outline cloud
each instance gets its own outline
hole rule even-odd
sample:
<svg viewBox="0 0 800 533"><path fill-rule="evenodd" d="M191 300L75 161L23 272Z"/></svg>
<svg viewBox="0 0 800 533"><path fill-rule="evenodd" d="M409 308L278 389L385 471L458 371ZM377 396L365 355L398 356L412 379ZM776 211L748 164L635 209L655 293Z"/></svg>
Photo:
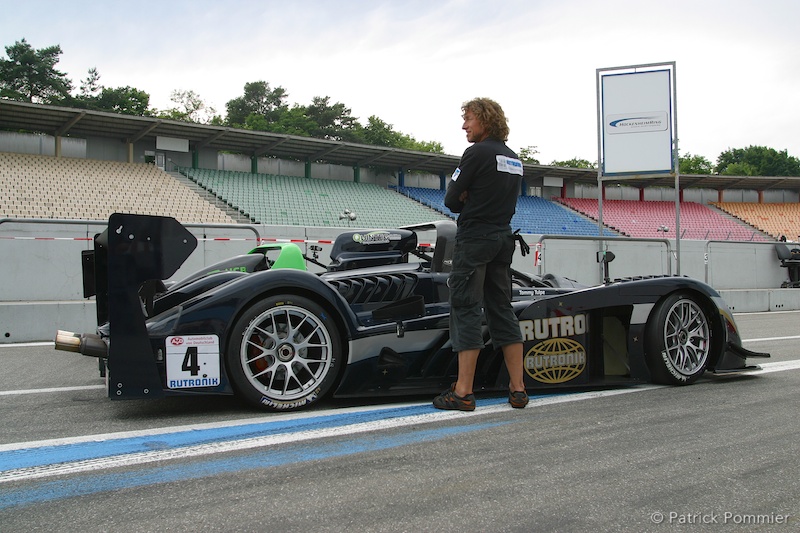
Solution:
<svg viewBox="0 0 800 533"><path fill-rule="evenodd" d="M327 96L350 107L363 124L373 114L419 140L442 142L447 153L458 154L468 145L461 130L460 103L475 96L491 96L504 106L511 125L510 147L538 146L542 163L574 158L597 159L596 69L672 60L676 62L680 150L713 160L726 148L762 144L800 156L800 141L794 131L800 112L793 102L800 75L800 38L793 26L800 7L788 0L762 0L755 9L750 1L680 1L658 4L628 0L547 2L532 0L513 0L491 3L477 0L423 1L252 1L88 2L42 2L23 4L0 0L0 33L6 37L5 47L24 37L35 49L60 43L63 53L59 65L78 86L90 67L97 68L106 87L132 86L150 93L153 107L167 108L172 90L193 90L222 113L228 100L240 96L246 82L262 80L288 90L290 103L309 104L314 96Z"/></svg>

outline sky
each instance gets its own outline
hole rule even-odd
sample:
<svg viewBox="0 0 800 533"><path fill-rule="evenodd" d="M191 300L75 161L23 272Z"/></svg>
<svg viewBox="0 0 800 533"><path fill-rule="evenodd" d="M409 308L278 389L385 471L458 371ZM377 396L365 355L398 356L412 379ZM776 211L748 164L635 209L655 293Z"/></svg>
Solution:
<svg viewBox="0 0 800 533"><path fill-rule="evenodd" d="M676 112L680 155L700 155L715 163L720 152L752 145L767 146L800 158L800 30L800 3L795 0L675 0L664 2L641 0L289 0L32 1L0 0L0 57L7 58L5 48L24 38L35 50L59 44L63 52L56 68L68 75L76 89L92 67L98 70L103 87L131 86L149 93L151 108L167 109L173 90L191 90L223 116L226 102L242 95L245 82L261 81L286 89L289 104L309 105L317 95L346 105L363 126L373 114L415 140L440 142L448 154L459 156L468 145L462 127L460 104L474 97L489 97L501 104L509 120L511 149L534 146L541 164L578 158L597 161L597 69L675 62Z"/></svg>

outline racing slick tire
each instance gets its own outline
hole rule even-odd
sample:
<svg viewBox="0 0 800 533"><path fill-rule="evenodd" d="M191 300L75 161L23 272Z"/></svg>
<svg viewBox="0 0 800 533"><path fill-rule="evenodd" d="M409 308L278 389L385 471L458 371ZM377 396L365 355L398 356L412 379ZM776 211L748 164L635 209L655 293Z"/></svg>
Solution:
<svg viewBox="0 0 800 533"><path fill-rule="evenodd" d="M696 299L685 293L676 293L669 296L659 303L647 324L645 338L645 358L653 382L672 385L688 385L697 380L705 371L711 352L711 325L706 312Z"/></svg>
<svg viewBox="0 0 800 533"><path fill-rule="evenodd" d="M292 410L308 407L324 397L338 379L340 367L341 339L334 320L321 306L307 298L289 295L278 295L259 301L244 312L234 326L226 356L228 372L237 395L259 408L271 411Z"/></svg>

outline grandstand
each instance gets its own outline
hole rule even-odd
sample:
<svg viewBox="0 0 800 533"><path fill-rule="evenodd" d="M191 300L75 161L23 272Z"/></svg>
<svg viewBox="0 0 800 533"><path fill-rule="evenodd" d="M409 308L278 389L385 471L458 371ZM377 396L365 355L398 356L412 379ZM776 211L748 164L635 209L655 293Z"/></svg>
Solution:
<svg viewBox="0 0 800 533"><path fill-rule="evenodd" d="M170 216L187 223L235 223L234 219L172 176L151 164L133 163L9 153L0 152L0 216L10 218L41 218L95 220L107 220L110 214L117 212Z"/></svg>
<svg viewBox="0 0 800 533"><path fill-rule="evenodd" d="M537 196L522 196L518 198L516 213L512 219L511 224L514 229L520 229L521 233L536 234L568 235L585 236L596 236L598 232L597 223L589 220L583 216L571 210ZM444 195L446 191L414 187L397 187L399 192L411 198L453 218L457 218L457 214L452 213L444 204ZM606 229L603 235L610 236L615 236L619 233Z"/></svg>
<svg viewBox="0 0 800 533"><path fill-rule="evenodd" d="M341 227L387 227L446 217L458 218L441 204L446 176L458 165L459 156L349 143L147 117L132 116L0 99L0 186L0 216L11 218L49 218L104 219L113 211L171 215L183 222L208 223L244 222L271 225ZM784 235L791 239L799 234L798 220L800 177L755 177L704 175L681 175L680 200L687 193L701 203L681 203L681 238L704 240L769 240ZM591 169L574 169L523 163L525 187L541 189L540 196L521 196L513 225L530 234L597 235L597 200L571 197L597 197L597 172ZM625 178L622 189L638 189L639 200L604 200L604 235L675 238L674 233L657 230L675 225L674 203L643 200L645 189L672 188L673 177L634 176ZM405 173L410 171L418 187L405 190ZM706 205L701 197L713 192L719 203ZM741 205L722 202L725 196L743 199ZM164 172L167 167L183 169L184 175ZM758 194L758 203L746 204L744 198ZM356 219L341 217L346 209L356 213ZM239 161L228 161L227 156L239 156ZM352 181L346 175L352 169Z"/></svg>
<svg viewBox="0 0 800 533"><path fill-rule="evenodd" d="M756 203L734 202L716 202L711 204L725 212L755 227L774 238L778 239L783 236L790 240L800 241L800 203Z"/></svg>
<svg viewBox="0 0 800 533"><path fill-rule="evenodd" d="M254 223L277 225L337 227L347 226L386 228L443 219L447 216L431 208L388 189L373 184L245 172L184 168L179 167L178 171L242 213ZM354 215L353 219L345 215L345 210Z"/></svg>
<svg viewBox="0 0 800 533"><path fill-rule="evenodd" d="M603 223L627 236L645 238L675 238L675 202L665 201L603 200ZM743 220L739 221L696 202L680 202L680 230L682 239L709 240L760 241L768 240L763 233ZM599 202L593 199L581 198L558 198L557 201L595 220L599 219Z"/></svg>
<svg viewBox="0 0 800 533"><path fill-rule="evenodd" d="M444 204L444 191L425 187L381 187L377 184L270 174L178 167L174 173L168 173L150 164L121 162L0 152L0 216L10 218L36 218L105 220L113 211L171 216L185 223L231 223L244 222L268 225L336 227L392 227L456 217ZM780 203L769 204L720 202L704 205L694 202L681 202L681 239L705 240L764 241L786 236L792 241L800 231L800 204ZM551 201L535 196L520 196L512 225L523 233L586 236L597 236L598 200L584 198L555 198ZM675 202L664 201L604 200L603 206L604 236L620 235L643 238L674 238Z"/></svg>

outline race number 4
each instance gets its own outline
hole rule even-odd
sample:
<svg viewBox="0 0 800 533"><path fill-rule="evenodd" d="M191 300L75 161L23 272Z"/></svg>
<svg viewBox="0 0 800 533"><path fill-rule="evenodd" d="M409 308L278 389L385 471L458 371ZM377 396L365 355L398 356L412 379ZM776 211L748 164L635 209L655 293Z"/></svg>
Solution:
<svg viewBox="0 0 800 533"><path fill-rule="evenodd" d="M220 373L219 340L217 335L190 335L186 336L167 336L166 344L167 387L171 389L202 387L217 387L220 383Z"/></svg>

